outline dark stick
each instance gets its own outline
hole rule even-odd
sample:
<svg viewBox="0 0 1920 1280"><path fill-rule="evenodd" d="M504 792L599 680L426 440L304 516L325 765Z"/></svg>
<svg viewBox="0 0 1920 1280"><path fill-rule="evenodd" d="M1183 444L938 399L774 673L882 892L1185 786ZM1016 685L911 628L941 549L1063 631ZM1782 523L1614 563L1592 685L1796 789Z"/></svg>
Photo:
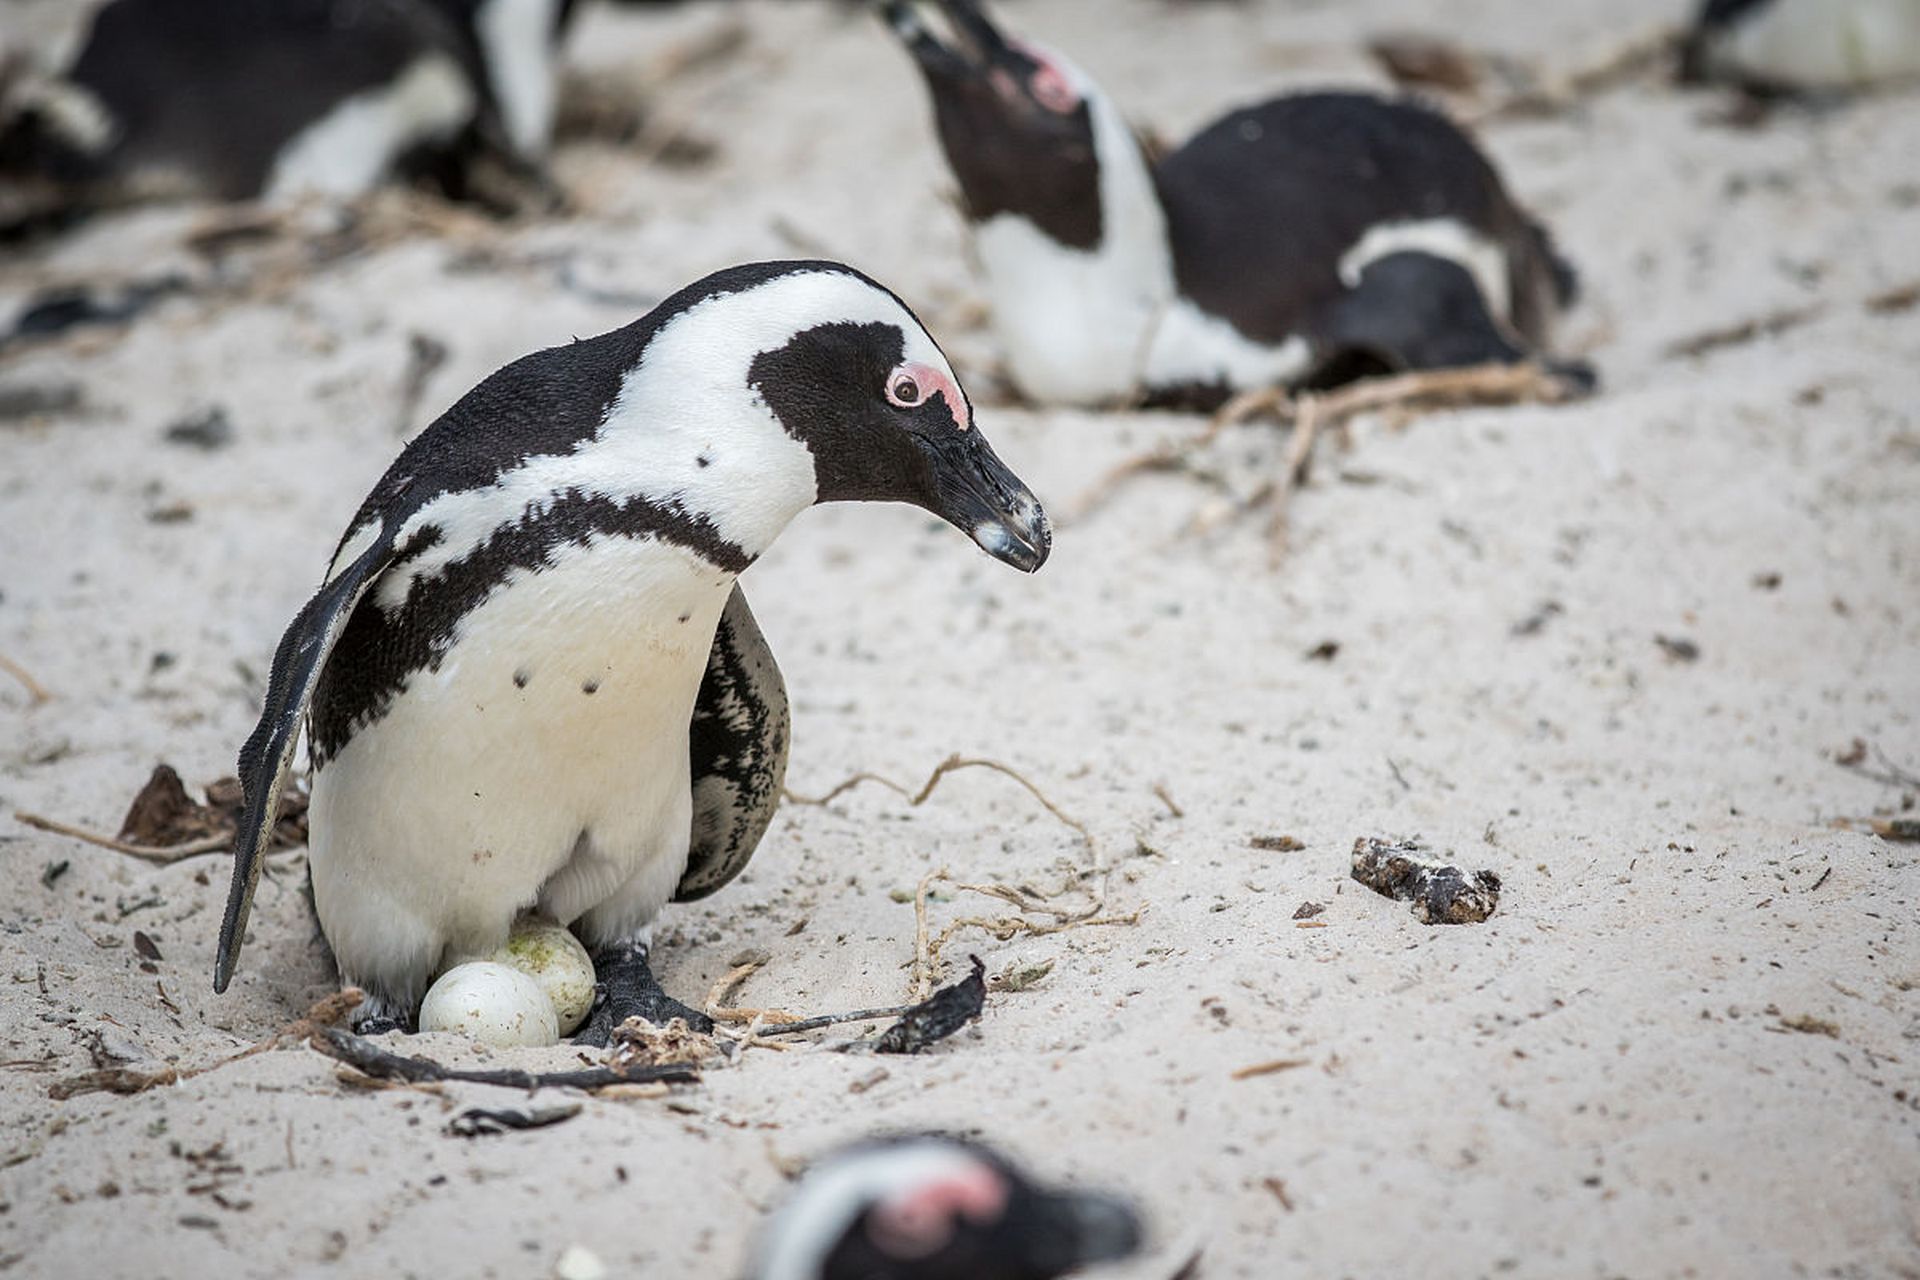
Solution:
<svg viewBox="0 0 1920 1280"><path fill-rule="evenodd" d="M875 1021L900 1017L918 1006L904 1005L817 1016L792 1022L763 1025L756 1034L760 1036L800 1033L822 1029L837 1024L862 1021Z"/></svg>
<svg viewBox="0 0 1920 1280"><path fill-rule="evenodd" d="M372 1077L416 1083L450 1081L491 1085L531 1091L543 1087L593 1089L628 1083L698 1083L698 1073L683 1065L604 1067L538 1074L514 1069L470 1070L446 1067L422 1057L406 1057L383 1050L369 1040L335 1028L323 1028L308 1042L317 1050Z"/></svg>

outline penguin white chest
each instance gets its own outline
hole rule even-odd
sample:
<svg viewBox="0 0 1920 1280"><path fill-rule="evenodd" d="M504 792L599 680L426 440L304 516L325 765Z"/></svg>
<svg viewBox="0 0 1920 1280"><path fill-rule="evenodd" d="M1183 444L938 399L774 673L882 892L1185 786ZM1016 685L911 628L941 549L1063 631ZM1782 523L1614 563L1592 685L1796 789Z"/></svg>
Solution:
<svg viewBox="0 0 1920 1280"><path fill-rule="evenodd" d="M598 536L555 549L540 571L517 570L460 619L437 667L416 671L378 719L360 728L313 778L311 851L316 907L345 976L412 990L446 957L489 950L504 939L515 914L536 904L564 923L580 921L589 941L611 941L643 926L669 897L685 866L690 828L688 726L715 629L734 576L672 543Z"/></svg>

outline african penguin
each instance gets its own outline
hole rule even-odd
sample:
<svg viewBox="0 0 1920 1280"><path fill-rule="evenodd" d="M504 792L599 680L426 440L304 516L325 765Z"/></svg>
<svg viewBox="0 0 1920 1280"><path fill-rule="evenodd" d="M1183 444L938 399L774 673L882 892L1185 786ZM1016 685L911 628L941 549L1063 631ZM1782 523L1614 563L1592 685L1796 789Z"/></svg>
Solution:
<svg viewBox="0 0 1920 1280"><path fill-rule="evenodd" d="M770 1219L757 1248L752 1280L1050 1280L1087 1265L1126 1258L1140 1249L1143 1232L1132 1207L1107 1195L1039 1186L996 1153L977 1144L939 1135L912 1135L860 1143L833 1154L805 1173L790 1200Z"/></svg>
<svg viewBox="0 0 1920 1280"><path fill-rule="evenodd" d="M788 708L778 669L735 581L800 511L819 501L911 502L960 528L993 557L1031 573L1047 559L1051 532L1036 499L990 449L942 352L897 296L836 262L794 261L735 266L690 285L626 328L522 357L484 380L406 447L351 520L317 593L292 621L276 651L263 713L238 762L247 799L214 976L217 991L231 982L274 813L304 721L312 770L309 857L314 906L344 982L369 993L355 1020L363 1029L409 1025L435 972L501 945L517 915L532 910L572 927L593 955L604 994L583 1036L597 1043L628 1016L705 1018L664 996L645 963L650 922L665 903L711 894L743 869L777 807L788 747Z"/></svg>
<svg viewBox="0 0 1920 1280"><path fill-rule="evenodd" d="M1920 76L1920 0L1704 0L1682 50L1682 79L1693 81L1721 80L1762 92L1841 90Z"/></svg>
<svg viewBox="0 0 1920 1280"><path fill-rule="evenodd" d="M77 57L63 76L23 87L0 141L0 168L57 180L98 199L157 194L237 199L286 197L306 192L342 197L363 193L395 172L435 165L473 130L483 108L470 55L458 30L442 13L415 0L111 0L95 14Z"/></svg>
<svg viewBox="0 0 1920 1280"><path fill-rule="evenodd" d="M549 147L560 95L560 47L576 9L576 0L430 0L450 16L472 44L482 90L509 152L520 160L536 164L543 160Z"/></svg>
<svg viewBox="0 0 1920 1280"><path fill-rule="evenodd" d="M1412 369L1527 360L1540 352L1553 314L1571 300L1575 282L1541 227L1513 202L1487 160L1457 127L1420 105L1357 93L1296 93L1232 112L1154 164L1107 94L1061 56L1002 34L974 0L939 0L953 38L941 40L910 0L884 0L882 9L929 85L939 138L958 183L997 330L1014 382L1031 400L1095 405L1136 401L1214 405L1236 391L1282 384L1331 383L1379 368ZM1591 371L1568 363L1560 369L1580 386L1591 382Z"/></svg>

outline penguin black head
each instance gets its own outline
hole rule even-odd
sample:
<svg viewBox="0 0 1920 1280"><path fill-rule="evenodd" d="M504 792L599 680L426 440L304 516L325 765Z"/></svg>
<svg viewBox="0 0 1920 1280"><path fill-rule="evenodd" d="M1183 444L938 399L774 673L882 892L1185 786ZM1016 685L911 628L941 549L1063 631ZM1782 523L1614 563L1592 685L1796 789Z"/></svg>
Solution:
<svg viewBox="0 0 1920 1280"><path fill-rule="evenodd" d="M988 1148L946 1136L916 1135L863 1143L834 1154L805 1175L789 1203L773 1217L761 1242L754 1280L1052 1280L1086 1265L1128 1257L1141 1246L1143 1232L1135 1211L1123 1201L1101 1194L1039 1186Z"/></svg>
<svg viewBox="0 0 1920 1280"><path fill-rule="evenodd" d="M882 13L920 66L933 98L938 133L972 221L981 223L1005 212L1025 217L1058 242L1079 250L1096 247L1101 239L1100 173L1093 124L1094 89L1086 79L1060 57L1003 34L985 15L975 0L939 0L955 39L946 43L933 33L910 0L884 0Z"/></svg>
<svg viewBox="0 0 1920 1280"><path fill-rule="evenodd" d="M829 320L798 329L784 344L754 356L747 379L790 434L805 445L813 457L817 501L902 501L918 506L958 527L994 557L1031 573L1047 559L1051 537L1046 518L1030 491L999 459L974 424L971 405L941 352L901 302L898 322L881 318ZM856 277L877 291L887 292L863 276Z"/></svg>

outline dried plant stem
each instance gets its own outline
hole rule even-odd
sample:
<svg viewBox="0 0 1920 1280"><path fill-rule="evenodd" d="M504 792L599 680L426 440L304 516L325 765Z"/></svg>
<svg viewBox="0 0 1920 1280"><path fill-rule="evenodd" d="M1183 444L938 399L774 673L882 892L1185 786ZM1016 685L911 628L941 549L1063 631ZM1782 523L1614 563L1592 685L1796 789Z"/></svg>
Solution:
<svg viewBox="0 0 1920 1280"><path fill-rule="evenodd" d="M0 654L0 670L13 677L29 694L31 706L38 706L52 700L55 696L19 663L4 654Z"/></svg>
<svg viewBox="0 0 1920 1280"><path fill-rule="evenodd" d="M166 865L191 857L230 850L232 846L232 835L212 835L174 846L153 846L131 843L106 834L23 811L15 811L14 818L23 824L37 829L72 838L159 865Z"/></svg>

